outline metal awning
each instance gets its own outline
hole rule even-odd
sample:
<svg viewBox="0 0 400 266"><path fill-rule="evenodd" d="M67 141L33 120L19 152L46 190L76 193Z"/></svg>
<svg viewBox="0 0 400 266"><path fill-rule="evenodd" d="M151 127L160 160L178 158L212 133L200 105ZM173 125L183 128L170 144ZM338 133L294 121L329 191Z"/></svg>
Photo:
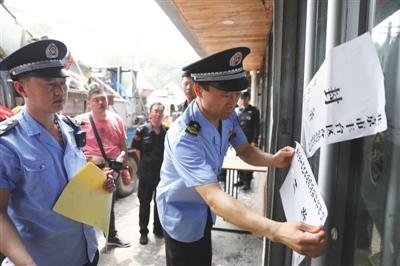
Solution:
<svg viewBox="0 0 400 266"><path fill-rule="evenodd" d="M237 46L246 46L250 48L251 52L244 62L244 66L246 70L259 70L262 66L263 58L265 53L267 41L272 24L272 0L197 0L155 0L171 20L186 39L199 55L203 57L222 50Z"/></svg>

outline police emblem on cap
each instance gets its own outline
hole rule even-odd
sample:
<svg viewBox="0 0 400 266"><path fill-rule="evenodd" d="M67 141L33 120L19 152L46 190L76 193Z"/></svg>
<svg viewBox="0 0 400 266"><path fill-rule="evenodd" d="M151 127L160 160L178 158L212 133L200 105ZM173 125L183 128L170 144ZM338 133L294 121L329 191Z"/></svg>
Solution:
<svg viewBox="0 0 400 266"><path fill-rule="evenodd" d="M238 65L242 62L243 54L240 52L236 52L231 58L229 64L233 67Z"/></svg>
<svg viewBox="0 0 400 266"><path fill-rule="evenodd" d="M197 136L201 129L201 128L200 124L196 121L193 121L193 120L189 122L188 126L185 131L190 134L196 136Z"/></svg>
<svg viewBox="0 0 400 266"><path fill-rule="evenodd" d="M63 78L68 76L68 73L65 69L63 60L66 55L68 50L64 43L56 40L41 40L29 44L17 50L8 56L2 61L0 63L0 70L5 71L9 71L11 79L15 81L27 75L39 77L52 78Z"/></svg>
<svg viewBox="0 0 400 266"><path fill-rule="evenodd" d="M246 47L237 47L224 50L202 59L183 68L182 70L190 73L194 82L214 87L221 90L230 91L240 91L249 87L249 83L246 77L246 72L243 66L243 61L250 52L250 49Z"/></svg>
<svg viewBox="0 0 400 266"><path fill-rule="evenodd" d="M58 57L59 51L58 53L58 48L54 43L50 43L47 47L45 53L46 53L46 57L49 59L53 59Z"/></svg>

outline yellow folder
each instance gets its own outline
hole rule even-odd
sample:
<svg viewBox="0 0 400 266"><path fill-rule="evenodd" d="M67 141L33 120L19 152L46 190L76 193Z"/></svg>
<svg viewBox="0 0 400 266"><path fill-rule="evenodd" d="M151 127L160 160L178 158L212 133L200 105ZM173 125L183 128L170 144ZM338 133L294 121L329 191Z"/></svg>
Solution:
<svg viewBox="0 0 400 266"><path fill-rule="evenodd" d="M53 210L58 213L79 222L90 225L103 231L107 238L108 236L109 224L112 200L112 194L103 189L103 185L106 178L104 172L91 162L88 162L72 179L67 185L54 206Z"/></svg>

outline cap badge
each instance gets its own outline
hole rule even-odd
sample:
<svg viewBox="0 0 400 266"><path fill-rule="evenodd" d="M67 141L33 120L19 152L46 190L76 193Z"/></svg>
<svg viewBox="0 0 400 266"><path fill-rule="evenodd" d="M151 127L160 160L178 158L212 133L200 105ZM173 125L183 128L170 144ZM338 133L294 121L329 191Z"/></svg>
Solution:
<svg viewBox="0 0 400 266"><path fill-rule="evenodd" d="M54 43L50 43L47 47L45 53L46 51L46 56L48 59L52 59L57 58L59 53L58 48Z"/></svg>
<svg viewBox="0 0 400 266"><path fill-rule="evenodd" d="M240 64L243 58L243 54L241 52L237 52L231 57L229 65L230 64L231 68L232 67L236 66Z"/></svg>
<svg viewBox="0 0 400 266"><path fill-rule="evenodd" d="M197 136L201 129L201 127L199 123L193 120L189 122L188 126L185 131L190 134L196 136Z"/></svg>

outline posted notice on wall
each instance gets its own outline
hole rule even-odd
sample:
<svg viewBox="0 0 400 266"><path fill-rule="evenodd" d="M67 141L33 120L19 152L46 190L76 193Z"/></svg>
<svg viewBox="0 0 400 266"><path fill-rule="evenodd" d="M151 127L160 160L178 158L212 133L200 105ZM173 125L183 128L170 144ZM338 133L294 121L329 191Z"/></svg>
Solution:
<svg viewBox="0 0 400 266"><path fill-rule="evenodd" d="M281 197L283 206L287 221L302 221L311 225L322 225L325 223L328 213L326 205L318 189L317 184L306 156L300 144L296 142L295 153L287 176L280 190ZM298 252L293 252L292 265L299 265L304 258L304 256L297 253Z"/></svg>
<svg viewBox="0 0 400 266"><path fill-rule="evenodd" d="M370 135L387 130L387 121L385 111L385 95L383 74L376 49L368 32L348 42L333 48L320 68L304 91L303 100L302 123L302 144L308 157L312 156L321 145L334 143Z"/></svg>

